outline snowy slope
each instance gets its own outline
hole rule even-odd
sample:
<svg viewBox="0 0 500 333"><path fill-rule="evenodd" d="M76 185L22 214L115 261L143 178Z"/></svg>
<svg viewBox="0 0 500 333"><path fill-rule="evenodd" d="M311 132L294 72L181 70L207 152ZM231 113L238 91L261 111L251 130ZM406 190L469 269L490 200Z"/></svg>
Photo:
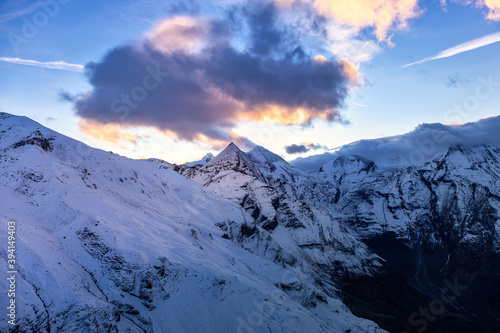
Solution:
<svg viewBox="0 0 500 333"><path fill-rule="evenodd" d="M338 241L338 235L329 235L342 231L339 225L326 229L330 222L324 214L308 222L323 225L323 235L312 232L289 233L285 227L274 229L284 235L273 242L262 228L254 229L252 213L154 161L137 161L92 148L47 129L29 119L1 113L0 118L0 222L4 231L8 221L15 220L17 225L18 284L17 305L20 332L200 332L383 332L373 322L355 317L333 293L328 294L315 283L309 261L302 258L304 254L317 260L326 260L328 256L315 250L300 252L301 247L312 245L318 238ZM263 175L256 175L253 163L242 155L233 160L247 172L240 182L254 187L254 193L272 196L264 183L258 185L248 177L260 182ZM346 238L343 243L356 253L346 257L353 268L360 265L359 260L372 260L366 249L353 249L356 239L348 232L339 235ZM1 266L6 267L6 249L1 248ZM270 260L271 255L289 257L290 263L285 260ZM202 168L218 168L216 158ZM0 289L7 290L6 279L1 278ZM270 209L263 200L262 211L271 214ZM8 323L0 321L1 330L5 331ZM249 229L261 238L251 237ZM335 256L338 251L333 248L328 250ZM231 192L232 200L240 194Z"/></svg>

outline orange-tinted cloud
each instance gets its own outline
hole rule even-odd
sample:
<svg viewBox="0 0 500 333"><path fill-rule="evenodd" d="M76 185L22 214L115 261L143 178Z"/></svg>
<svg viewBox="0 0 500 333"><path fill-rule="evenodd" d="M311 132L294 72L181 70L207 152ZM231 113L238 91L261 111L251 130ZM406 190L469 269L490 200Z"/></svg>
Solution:
<svg viewBox="0 0 500 333"><path fill-rule="evenodd" d="M330 0L275 0L278 5L284 6L299 2L304 2L313 5L317 12L321 15L325 17L333 18L336 22L361 29L367 27L374 27L376 37L380 41L390 41L390 31L393 29L403 29L407 27L409 21L418 16L421 12L418 6L418 0L350 0L346 1Z"/></svg>
<svg viewBox="0 0 500 333"><path fill-rule="evenodd" d="M346 77L354 87L359 86L364 79L364 75L359 72L359 65L344 58L338 62L341 66ZM328 62L327 58L322 55L319 55L313 58L313 62L320 65L325 64Z"/></svg>
<svg viewBox="0 0 500 333"><path fill-rule="evenodd" d="M351 83L353 87L359 86L364 81L364 77L359 71L359 64L355 64L346 59L345 59L340 62L342 66L344 72L347 78Z"/></svg>
<svg viewBox="0 0 500 333"><path fill-rule="evenodd" d="M80 119L79 124L79 130L84 133L98 140L105 141L113 143L134 142L138 141L138 137L132 134L125 131L120 125L113 123L104 124L94 121L90 120Z"/></svg>
<svg viewBox="0 0 500 333"><path fill-rule="evenodd" d="M473 5L479 8L483 8L487 10L486 18L493 21L500 21L500 0L448 0L453 3L457 3L463 5ZM442 0L443 5L446 6L446 0Z"/></svg>
<svg viewBox="0 0 500 333"><path fill-rule="evenodd" d="M323 110L304 107L291 107L275 104L261 104L250 110L243 112L239 115L240 121L245 121L262 122L283 125L298 125L307 123L313 119L325 119L323 120L331 119L333 115L332 110L328 109Z"/></svg>
<svg viewBox="0 0 500 333"><path fill-rule="evenodd" d="M163 53L170 53L179 51L188 52L195 52L200 50L208 39L208 36L210 32L210 26L206 20L183 16L176 16L164 20L151 30L146 36L153 46Z"/></svg>
<svg viewBox="0 0 500 333"><path fill-rule="evenodd" d="M328 60L323 55L319 55L317 56L312 60L315 62L319 64L323 64L327 62Z"/></svg>
<svg viewBox="0 0 500 333"><path fill-rule="evenodd" d="M488 7L489 8L489 12L487 16L488 19L495 21L500 21L500 0L484 0L484 5Z"/></svg>

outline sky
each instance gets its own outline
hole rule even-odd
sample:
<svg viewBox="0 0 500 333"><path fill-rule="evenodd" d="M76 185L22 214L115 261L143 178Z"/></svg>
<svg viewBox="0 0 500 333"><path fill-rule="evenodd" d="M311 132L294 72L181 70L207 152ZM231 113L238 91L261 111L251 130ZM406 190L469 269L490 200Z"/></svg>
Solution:
<svg viewBox="0 0 500 333"><path fill-rule="evenodd" d="M0 1L0 111L29 117L52 129L98 148L134 158L160 158L175 164L199 159L208 152L217 153L233 140L243 150L261 145L289 160L315 155L355 141L400 135L411 131L423 123L461 124L500 114L500 0L455 0L449 1L383 0L293 0L75 1L65 0L23 1Z"/></svg>

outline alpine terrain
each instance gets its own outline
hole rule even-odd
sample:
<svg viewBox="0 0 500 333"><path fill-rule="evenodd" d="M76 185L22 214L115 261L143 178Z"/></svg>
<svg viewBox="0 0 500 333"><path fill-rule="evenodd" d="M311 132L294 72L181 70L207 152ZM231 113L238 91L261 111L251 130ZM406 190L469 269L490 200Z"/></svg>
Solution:
<svg viewBox="0 0 500 333"><path fill-rule="evenodd" d="M316 171L303 171L261 146L244 153L233 143L216 156L209 154L200 161L177 165L158 159L134 160L90 147L46 128L27 118L0 112L0 220L6 244L8 222L16 222L16 323L13 328L4 314L0 330L19 332L308 332L500 332L500 149L493 145L450 146L419 165L383 167L360 155L338 155ZM1 266L7 268L7 246L0 250ZM0 281L2 291L10 288L6 275Z"/></svg>

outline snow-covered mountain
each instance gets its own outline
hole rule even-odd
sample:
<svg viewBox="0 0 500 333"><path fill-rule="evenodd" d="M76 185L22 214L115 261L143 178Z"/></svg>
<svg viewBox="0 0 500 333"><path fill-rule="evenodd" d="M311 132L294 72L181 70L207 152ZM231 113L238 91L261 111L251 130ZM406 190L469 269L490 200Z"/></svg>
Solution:
<svg viewBox="0 0 500 333"><path fill-rule="evenodd" d="M18 331L49 332L396 332L497 332L500 328L499 250L500 150L496 146L448 147L426 164L384 169L362 155L339 155L313 173L295 167L261 146L245 153L233 144L205 163L175 165L158 159L133 160L92 148L50 130L29 119L2 113L0 117L0 221L5 231L8 220L17 222L18 286ZM438 313L434 307L444 294L454 298ZM0 261L6 267L7 251L2 248ZM0 286L7 289L7 279L1 279ZM2 320L1 329L9 327ZM420 312L430 308L431 314Z"/></svg>
<svg viewBox="0 0 500 333"><path fill-rule="evenodd" d="M297 255L286 252L270 240L263 239L260 246L253 240L249 242L262 253L253 253L231 239L250 237L250 232L265 233L254 229L252 216L238 205L219 196L154 161L133 160L92 148L45 128L29 119L1 113L0 118L0 145L1 183L0 219L5 238L7 221L16 221L17 281L17 332L200 332L343 332L347 331L382 332L375 323L354 316L338 297L324 292L296 261L302 260ZM0 258L1 265L6 268L7 254L3 245ZM3 316L1 330L6 331L9 325ZM2 290L8 290L6 277L0 283ZM294 242L283 237L283 242Z"/></svg>
<svg viewBox="0 0 500 333"><path fill-rule="evenodd" d="M203 167L176 169L181 173L214 192L244 207L254 217L256 230L264 229L279 243L284 234L299 245L301 256L314 268L314 272L306 271L310 275L320 272L340 284L344 299L355 313L375 320L388 330L415 329L407 319L419 306L400 304L392 308L385 292L402 293L399 297L406 304L411 304L420 297L439 298L449 281L461 281L472 287L462 295L463 303L454 304L450 309L479 317L488 323L474 329L494 332L500 324L496 318L500 297L491 297L491 291L498 291L499 274L500 224L498 213L500 206L499 180L500 176L500 150L494 146L481 145L470 148L460 147L449 147L431 161L420 166L396 168L380 168L373 162L361 156L341 156L327 163L316 172L306 172L290 165L281 158L262 147L258 147L247 153L241 151L232 143L220 155ZM439 317L433 324L435 330L452 331L456 325L467 328L467 324L450 316ZM399 323L373 315L373 311L379 311L383 306L385 314L402 317ZM247 238L238 242L254 253L258 253L258 247ZM373 288L362 294L359 283L365 283ZM373 252L382 257L382 262L371 256ZM383 296L375 292L374 287L384 291ZM262 243L263 236L258 235L253 238ZM327 286L322 286L326 293L330 292ZM377 297L377 302L368 298Z"/></svg>
<svg viewBox="0 0 500 333"><path fill-rule="evenodd" d="M193 166L200 165L204 165L211 161L214 157L214 155L213 154L209 152L201 159L197 161L190 162L184 163L184 165L192 167Z"/></svg>

